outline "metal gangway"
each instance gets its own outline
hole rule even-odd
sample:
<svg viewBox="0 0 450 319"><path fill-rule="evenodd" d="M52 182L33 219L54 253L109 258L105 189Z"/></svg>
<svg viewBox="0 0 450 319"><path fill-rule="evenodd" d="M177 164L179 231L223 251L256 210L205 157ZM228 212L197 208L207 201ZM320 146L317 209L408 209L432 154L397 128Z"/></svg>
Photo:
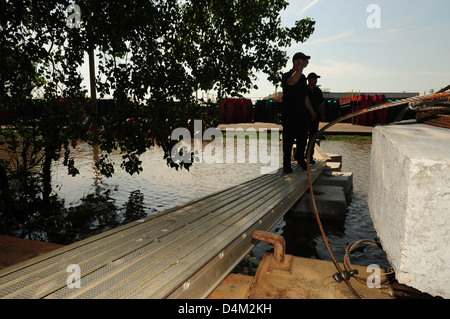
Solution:
<svg viewBox="0 0 450 319"><path fill-rule="evenodd" d="M293 174L283 174L281 168L276 174L262 175L257 178L176 207L63 247L13 266L0 270L0 298L30 299L97 298L105 299L182 298L206 298L252 249L258 242L251 237L254 230L269 231L298 202L309 187L307 172L296 166ZM325 169L325 162L319 162L311 166L311 178L313 183Z"/></svg>

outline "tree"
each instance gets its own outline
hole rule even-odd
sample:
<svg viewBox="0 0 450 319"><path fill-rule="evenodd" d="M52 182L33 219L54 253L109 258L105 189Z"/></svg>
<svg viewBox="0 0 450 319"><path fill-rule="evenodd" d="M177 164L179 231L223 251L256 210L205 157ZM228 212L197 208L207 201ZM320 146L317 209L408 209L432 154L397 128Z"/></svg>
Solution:
<svg viewBox="0 0 450 319"><path fill-rule="evenodd" d="M150 123L135 122L138 126L149 125L156 143L165 149L174 143L167 143L167 129L159 132L160 120L153 117L167 115L163 109L177 101L186 106L195 104L194 93L198 90L217 90L221 96L236 95L248 92L258 71L263 71L274 84L279 82L279 71L287 62L286 53L279 48L289 46L292 41L304 42L314 30L314 21L307 18L299 21L291 28L282 27L279 12L287 7L288 2L283 0L232 0L214 1L210 0L188 1L171 0L163 1L81 0L75 2L81 13L81 22L79 26L70 28L67 23L70 1L2 1L2 29L4 57L14 56L8 65L17 66L23 56L30 71L24 72L24 80L2 74L2 92L12 95L11 84L21 80L19 87L41 89L46 97L56 98L60 95L75 98L82 97L85 92L81 87L82 79L79 70L85 53L96 51L98 60L98 74L96 86L99 96L113 95L122 118L111 119L120 124L137 109L143 115L151 115ZM141 142L129 147L122 146L124 152L133 151L140 153ZM186 118L168 123L187 126ZM34 63L39 65L37 72L29 65ZM105 143L111 145L112 141L109 137Z"/></svg>
<svg viewBox="0 0 450 319"><path fill-rule="evenodd" d="M152 132L153 141L164 149L169 164L176 167L189 165L171 161L170 152L174 142L166 139L175 127L186 127L194 114L176 112L169 116L177 101L186 108L195 109L194 93L198 90L216 90L221 96L234 95L249 92L257 71L263 71L273 83L278 83L280 78L278 72L287 62L286 54L279 48L289 46L291 41L304 42L313 31L314 21L307 19L299 21L291 28L281 27L279 12L289 4L285 1L275 0L258 1L242 0L213 1L209 0L191 1L168 0L163 2L141 1L91 1L79 2L84 25L79 31L81 46L98 49L98 66L101 73L110 75L104 81L98 79L99 96L104 96L113 92L122 116L110 120L114 132L122 131L117 125L124 122L126 117L133 117L138 128L148 126ZM124 166L130 168L130 172L138 171L137 157L148 145L142 139L134 139L132 144L127 133L126 145L119 143L121 150L127 154ZM113 146L117 146L117 133L112 139L106 134L102 144L104 150L110 151ZM140 113L141 117L134 116L133 111ZM143 118L151 120L140 122Z"/></svg>
<svg viewBox="0 0 450 319"><path fill-rule="evenodd" d="M138 173L142 170L139 156L151 146L157 145L163 148L169 166L189 168L190 162L174 162L170 155L173 145L177 143L171 132L178 127L187 127L196 119L202 118L205 125L218 125L214 113L218 107L212 103L200 103L194 97L196 90L216 90L221 97L244 94L251 89L257 73L263 71L274 84L280 81L279 71L287 62L286 53L280 48L289 46L293 42L304 42L313 33L315 22L308 18L298 21L290 28L281 26L280 11L287 7L288 2L283 0L198 0L192 1L170 0L163 1L99 0L59 1L37 0L0 0L0 108L24 109L33 93L39 93L42 100L39 117L23 117L14 134L4 133L1 141L7 150L19 155L24 187L30 171L24 163L33 161L33 168L40 167L39 174L34 176L37 185L32 193L41 193L44 203L48 203L52 192L50 170L52 161L63 156L71 174L77 174L70 152L78 140L86 139L88 131L82 126L84 107L88 101L86 88L82 87L81 67L87 53L95 64L95 93L100 97L114 96L115 110L103 117L98 114L94 95L88 113L99 133L91 135L91 142L100 145L101 155L98 167L104 175L111 175L114 170L114 163L109 162L109 153L118 149L123 155L122 167L131 174ZM0 185L4 202L10 202L13 191L9 178L13 175L5 163L0 163ZM67 21L77 7L81 13L80 24L74 27Z"/></svg>

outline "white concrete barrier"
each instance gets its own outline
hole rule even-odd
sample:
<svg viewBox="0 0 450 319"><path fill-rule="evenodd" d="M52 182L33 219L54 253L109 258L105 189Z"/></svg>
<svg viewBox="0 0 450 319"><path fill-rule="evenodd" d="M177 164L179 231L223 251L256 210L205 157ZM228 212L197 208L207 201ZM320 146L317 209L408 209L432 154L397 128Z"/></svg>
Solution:
<svg viewBox="0 0 450 319"><path fill-rule="evenodd" d="M374 225L389 260L396 273L396 278L399 282L435 296L450 298L450 134L450 129L421 124L413 120L389 125L375 127L373 134L369 196L369 206Z"/></svg>

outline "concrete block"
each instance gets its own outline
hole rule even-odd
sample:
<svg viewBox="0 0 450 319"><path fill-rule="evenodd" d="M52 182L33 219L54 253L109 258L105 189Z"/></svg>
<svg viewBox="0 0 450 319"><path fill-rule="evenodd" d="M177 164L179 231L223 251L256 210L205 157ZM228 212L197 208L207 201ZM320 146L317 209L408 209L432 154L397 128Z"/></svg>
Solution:
<svg viewBox="0 0 450 319"><path fill-rule="evenodd" d="M316 142L314 149L314 156L313 156L316 161L335 162L343 163L342 162L342 155L336 154L329 154L323 151L317 143ZM294 143L293 148L291 154L291 160L295 162L295 155L297 150L296 143ZM305 155L306 157L306 153L307 149L305 149Z"/></svg>
<svg viewBox="0 0 450 319"><path fill-rule="evenodd" d="M375 127L373 133L369 195L369 206L374 225L390 263L395 270L396 278L399 282L431 295L450 299L450 245L450 210L450 129L417 123L413 120L390 125Z"/></svg>
<svg viewBox="0 0 450 319"><path fill-rule="evenodd" d="M327 154L329 158L328 162L335 162L342 163L342 155L340 154L327 153Z"/></svg>
<svg viewBox="0 0 450 319"><path fill-rule="evenodd" d="M342 168L342 164L339 162L326 162L325 165L325 172L327 171L340 172Z"/></svg>
<svg viewBox="0 0 450 319"><path fill-rule="evenodd" d="M321 146L316 145L315 147L314 158L319 161L331 161L331 157L325 152L319 147Z"/></svg>
<svg viewBox="0 0 450 319"><path fill-rule="evenodd" d="M321 218L331 220L344 220L347 209L347 203L345 194L342 186L313 185L314 197L319 214ZM293 214L298 217L315 218L313 205L311 196L308 190L303 196L296 207L293 210Z"/></svg>
<svg viewBox="0 0 450 319"><path fill-rule="evenodd" d="M345 194L347 197L351 194L353 187L353 173L349 172L339 172L327 171L320 176L315 182L314 185L342 186Z"/></svg>

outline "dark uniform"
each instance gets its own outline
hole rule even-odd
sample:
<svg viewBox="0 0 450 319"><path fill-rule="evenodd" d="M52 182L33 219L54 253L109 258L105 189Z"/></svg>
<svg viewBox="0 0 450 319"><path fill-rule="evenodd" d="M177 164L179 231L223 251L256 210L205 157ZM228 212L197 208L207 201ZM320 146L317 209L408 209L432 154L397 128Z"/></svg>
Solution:
<svg viewBox="0 0 450 319"><path fill-rule="evenodd" d="M298 83L292 86L287 84L287 80L291 77L294 71L292 70L282 75L282 86L283 90L282 109L283 142L283 168L288 170L291 166L291 156L294 140L297 142L297 151L293 158L303 167L306 167L304 156L304 152L306 147L308 130L308 119L305 100L307 93L307 85L306 78L303 74L298 82Z"/></svg>
<svg viewBox="0 0 450 319"><path fill-rule="evenodd" d="M318 131L320 119L319 114L319 107L324 101L323 94L321 90L317 87L316 87L312 89L308 87L307 92L308 92L308 96L311 103L313 109L316 113L318 115L314 121L311 120L311 117L308 112L309 123L308 132L308 137L310 141L315 135ZM314 153L314 148L312 148L311 151L311 160Z"/></svg>

